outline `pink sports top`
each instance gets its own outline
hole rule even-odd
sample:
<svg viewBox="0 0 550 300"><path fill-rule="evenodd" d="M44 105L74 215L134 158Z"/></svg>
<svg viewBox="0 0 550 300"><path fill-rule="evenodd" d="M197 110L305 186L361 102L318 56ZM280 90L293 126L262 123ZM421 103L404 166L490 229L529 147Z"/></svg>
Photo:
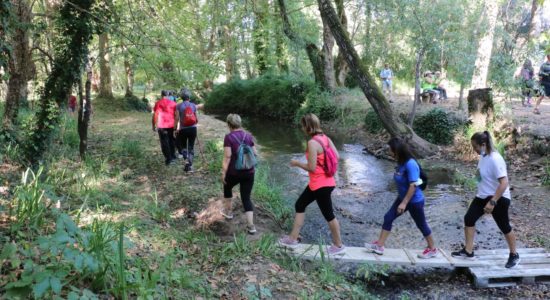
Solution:
<svg viewBox="0 0 550 300"><path fill-rule="evenodd" d="M311 190L314 191L320 188L325 187L333 187L336 185L335 180L333 176L327 176L323 168L325 158L324 157L324 153L317 154L317 161L316 168L314 172L308 172L310 180L308 185ZM316 137L323 142L323 146L325 146L325 148L330 147L330 143L327 136L323 134L320 134ZM308 159L308 152L306 149L306 159Z"/></svg>

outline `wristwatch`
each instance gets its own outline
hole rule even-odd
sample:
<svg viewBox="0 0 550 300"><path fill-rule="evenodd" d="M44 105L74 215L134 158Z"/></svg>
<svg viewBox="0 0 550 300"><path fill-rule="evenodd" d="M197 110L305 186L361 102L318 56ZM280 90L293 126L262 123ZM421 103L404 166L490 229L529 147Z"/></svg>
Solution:
<svg viewBox="0 0 550 300"><path fill-rule="evenodd" d="M489 202L492 206L496 206L497 203L495 203L497 202L491 199Z"/></svg>

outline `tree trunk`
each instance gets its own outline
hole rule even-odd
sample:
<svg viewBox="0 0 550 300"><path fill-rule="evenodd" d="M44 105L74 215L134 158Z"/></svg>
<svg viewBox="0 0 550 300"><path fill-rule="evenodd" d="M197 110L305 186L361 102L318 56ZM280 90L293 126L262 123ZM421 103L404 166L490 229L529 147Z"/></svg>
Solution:
<svg viewBox="0 0 550 300"><path fill-rule="evenodd" d="M270 66L269 61L269 32L267 24L267 17L266 6L265 0L261 0L255 7L254 14L255 18L254 23L253 33L252 35L254 48L255 60L255 64L259 75L265 74L269 70Z"/></svg>
<svg viewBox="0 0 550 300"><path fill-rule="evenodd" d="M420 78L422 61L424 57L425 49L421 48L417 54L417 57L415 65L415 85L414 100L413 105L409 118L408 126L412 128L413 126L416 110L417 104L421 104L420 93L421 95Z"/></svg>
<svg viewBox="0 0 550 300"><path fill-rule="evenodd" d="M82 91L82 80L78 80L79 88L79 98L80 102L78 114L78 131L80 140L79 149L80 157L82 161L85 160L86 156L88 138L87 137L90 118L91 110L91 91L92 69L89 64L86 69L85 97L84 99Z"/></svg>
<svg viewBox="0 0 550 300"><path fill-rule="evenodd" d="M532 0L530 15L529 22L529 29L527 35L526 42L528 43L532 37L534 29L534 25L535 15L538 8L538 3L542 0Z"/></svg>
<svg viewBox="0 0 550 300"><path fill-rule="evenodd" d="M233 39L231 35L231 31L227 23L223 28L223 46L225 54L225 68L227 81L233 79L238 74L236 64L235 50L234 48Z"/></svg>
<svg viewBox="0 0 550 300"><path fill-rule="evenodd" d="M315 82L322 87L325 87L324 64L323 54L315 44L304 41L301 37L297 36L295 32L292 29L286 10L286 6L284 0L278 0L280 11L279 10L283 23L283 30L286 36L294 43L301 46L304 46L308 57L310 61L312 68L314 74Z"/></svg>
<svg viewBox="0 0 550 300"><path fill-rule="evenodd" d="M31 10L26 0L16 0L12 2L13 8L18 21L21 25L17 26L10 41L12 51L8 58L8 67L9 79L2 127L6 130L11 129L17 117L20 104L27 99L27 83L32 78L34 71L34 64L31 53L29 42L28 26L31 22Z"/></svg>
<svg viewBox="0 0 550 300"><path fill-rule="evenodd" d="M464 110L464 96L465 84L466 83L462 82L460 84L459 101L458 108L460 111Z"/></svg>
<svg viewBox="0 0 550 300"><path fill-rule="evenodd" d="M332 52L334 47L334 39L331 33L330 29L327 24L323 20L323 49L322 47L323 54L322 59L323 57L323 73L324 81L323 85L327 91L332 91L335 89L336 85L334 67L334 61Z"/></svg>
<svg viewBox="0 0 550 300"><path fill-rule="evenodd" d="M349 72L349 69L346 62L344 57L341 51L339 51L335 63L335 76L336 84L341 87L345 86L345 80ZM335 2L338 15L343 28L347 31L347 25L348 23L345 11L343 0L336 0Z"/></svg>
<svg viewBox="0 0 550 300"><path fill-rule="evenodd" d="M472 122L473 127L476 131L485 130L494 122L494 105L492 95L492 88L484 88L482 89L476 89L470 90L467 98L468 104L468 110L470 119Z"/></svg>
<svg viewBox="0 0 550 300"><path fill-rule="evenodd" d="M323 19L327 22L338 45L344 56L352 74L355 78L372 107L379 117L384 127L391 136L403 138L410 146L413 153L419 157L424 157L435 153L435 146L416 135L412 129L402 122L399 118L395 118L387 99L385 98L374 80L360 60L358 55L345 31L341 25L334 9L330 3L330 0L318 0L319 8Z"/></svg>
<svg viewBox="0 0 550 300"><path fill-rule="evenodd" d="M249 60L250 60L249 55L248 49L248 44L246 41L245 37L245 33L246 27L244 26L240 26L241 28L240 34L242 51L243 53L243 59L245 67L247 79L252 79L254 76Z"/></svg>
<svg viewBox="0 0 550 300"><path fill-rule="evenodd" d="M110 61L109 50L109 37L107 33L99 34L99 68L100 74L99 97L106 98L113 98L112 88L111 73Z"/></svg>
<svg viewBox="0 0 550 300"><path fill-rule="evenodd" d="M133 96L134 74L134 73L132 65L128 57L125 57L124 61L125 75L126 78L125 83L125 97L129 97ZM91 85L91 77L90 79L90 87Z"/></svg>
<svg viewBox="0 0 550 300"><path fill-rule="evenodd" d="M499 7L498 6L498 1L490 0L486 0L485 2L488 27L484 36L480 39L475 63L475 67L471 86L475 89L483 88L487 87L488 72L492 53L493 43Z"/></svg>

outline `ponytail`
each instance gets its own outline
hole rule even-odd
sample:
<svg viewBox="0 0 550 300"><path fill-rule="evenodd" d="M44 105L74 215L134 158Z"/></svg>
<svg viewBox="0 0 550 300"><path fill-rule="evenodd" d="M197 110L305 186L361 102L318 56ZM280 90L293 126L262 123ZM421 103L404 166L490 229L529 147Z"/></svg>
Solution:
<svg viewBox="0 0 550 300"><path fill-rule="evenodd" d="M481 145L485 144L486 148L486 153L488 154L492 152L493 150L492 139L490 134L487 130L482 132L478 132L473 135L472 134L471 140L474 141L477 145Z"/></svg>

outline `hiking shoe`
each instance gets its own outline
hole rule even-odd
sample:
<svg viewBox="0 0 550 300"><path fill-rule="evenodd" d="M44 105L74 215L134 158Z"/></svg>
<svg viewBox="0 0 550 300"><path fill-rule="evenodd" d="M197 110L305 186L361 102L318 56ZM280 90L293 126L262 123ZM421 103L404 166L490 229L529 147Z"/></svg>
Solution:
<svg viewBox="0 0 550 300"><path fill-rule="evenodd" d="M473 250L472 253L468 253L465 249L466 248L463 248L459 251L457 251L451 252L451 256L454 257L458 257L466 259L475 259L475 258Z"/></svg>
<svg viewBox="0 0 550 300"><path fill-rule="evenodd" d="M247 225L247 232L250 234L255 234L257 231L254 225Z"/></svg>
<svg viewBox="0 0 550 300"><path fill-rule="evenodd" d="M436 257L438 253L437 248L431 249L427 247L422 253L417 255L417 257L423 259L427 259L431 258Z"/></svg>
<svg viewBox="0 0 550 300"><path fill-rule="evenodd" d="M292 248L290 249L295 249L299 244L298 240L294 240L289 236L286 235L284 236L278 240L278 244L283 247Z"/></svg>
<svg viewBox="0 0 550 300"><path fill-rule="evenodd" d="M533 111L534 114L536 114L540 115L541 114L539 109L537 108L536 107Z"/></svg>
<svg viewBox="0 0 550 300"><path fill-rule="evenodd" d="M220 210L221 215L225 217L226 220L230 220L234 218L232 217L234 217L232 213L227 213L222 210Z"/></svg>
<svg viewBox="0 0 550 300"><path fill-rule="evenodd" d="M520 261L520 258L518 253L510 253L508 260L505 266L507 268L512 268L518 265Z"/></svg>
<svg viewBox="0 0 550 300"><path fill-rule="evenodd" d="M331 245L327 250L329 256L340 255L344 255L346 251L346 248L342 243L341 247L337 247L336 245Z"/></svg>
<svg viewBox="0 0 550 300"><path fill-rule="evenodd" d="M364 245L367 251L370 252L375 253L379 255L383 255L384 249L384 247L378 245L378 241L376 241L369 243L365 243Z"/></svg>
<svg viewBox="0 0 550 300"><path fill-rule="evenodd" d="M188 172L192 173L193 171L193 167L191 165L187 164L184 166L184 171L187 172Z"/></svg>

